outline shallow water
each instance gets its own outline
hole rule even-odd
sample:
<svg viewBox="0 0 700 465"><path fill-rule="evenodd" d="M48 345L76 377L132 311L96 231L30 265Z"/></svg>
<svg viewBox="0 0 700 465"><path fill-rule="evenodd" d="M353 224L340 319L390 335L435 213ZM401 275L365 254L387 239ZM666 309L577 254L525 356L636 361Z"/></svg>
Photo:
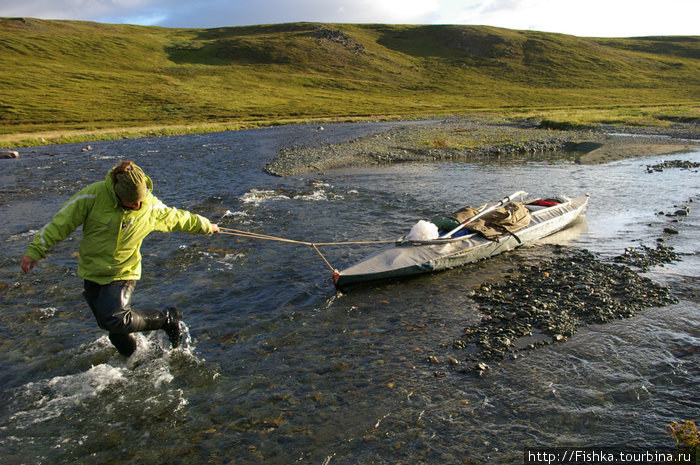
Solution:
<svg viewBox="0 0 700 465"><path fill-rule="evenodd" d="M351 169L284 179L264 175L261 169L283 145L339 141L382 130L391 123L291 127L189 136L92 143L90 152L82 144L20 150L22 159L3 161L0 176L4 220L0 226L0 348L0 448L4 463L217 463L274 464L521 463L525 447L674 447L666 427L671 421L700 418L700 326L698 315L700 224L698 171L672 169L648 175L645 166L669 159L700 161L700 152L628 160L597 166L580 166L554 157L483 163L408 164L368 169ZM339 295L331 286L329 269L310 247L221 236L153 233L144 243L144 276L135 291L134 307L182 307L191 338L184 348L170 351L163 332L139 336L139 352L128 361L116 354L81 298L82 282L75 274L78 233L62 243L28 276L19 271L19 261L33 235L79 187L103 179L107 170L124 155L134 160L154 179L156 195L167 204L196 211L227 227L308 241L393 239L405 233L417 220L469 204L481 204L522 188L534 195L591 193L586 220L546 241L590 250L609 260L627 247L653 246L661 236L682 255L679 262L653 269L648 276L671 287L679 304L646 310L638 317L582 329L570 340L500 363L482 377L428 358L464 357L450 345L480 315L467 295L476 285L503 277L513 265L545 259L549 249L541 243L471 266L401 282L370 286ZM323 247L324 256L337 268L353 263L376 245ZM691 215L676 223L658 211L671 212L692 198ZM665 226L679 230L679 235L663 235Z"/></svg>

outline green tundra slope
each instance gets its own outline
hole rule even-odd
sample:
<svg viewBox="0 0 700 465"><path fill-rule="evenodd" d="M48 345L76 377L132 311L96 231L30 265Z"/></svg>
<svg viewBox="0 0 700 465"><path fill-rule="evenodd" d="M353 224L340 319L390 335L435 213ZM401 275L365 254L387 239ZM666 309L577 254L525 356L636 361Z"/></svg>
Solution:
<svg viewBox="0 0 700 465"><path fill-rule="evenodd" d="M179 29L23 18L0 18L0 131L6 135L42 131L219 124L250 124L332 117L403 116L462 114L481 112L535 112L541 115L573 108L586 110L603 109L606 116L620 109L658 109L662 116L696 117L700 95L700 37L660 37L617 39L584 38L550 33L471 26L428 26L301 23L208 29Z"/></svg>

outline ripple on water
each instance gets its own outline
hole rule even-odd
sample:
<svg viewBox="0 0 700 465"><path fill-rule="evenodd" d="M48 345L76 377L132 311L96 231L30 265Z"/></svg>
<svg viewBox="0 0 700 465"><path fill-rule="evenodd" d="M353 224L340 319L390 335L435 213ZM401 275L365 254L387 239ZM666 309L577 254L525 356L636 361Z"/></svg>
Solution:
<svg viewBox="0 0 700 465"><path fill-rule="evenodd" d="M175 376L202 384L211 384L219 376L194 354L189 332L185 331L185 340L182 348L171 350L163 348L170 346L160 334L137 335L138 350L129 360L118 355L105 335L71 350L66 354L67 370L75 373L31 381L15 389L8 404L12 413L2 421L0 428L3 432L0 442L8 455L19 454L27 461L32 457L38 461L47 456L57 457L88 456L104 449L100 438L104 434L88 434L107 428L110 432L105 439L109 442L118 439L111 434L160 434L184 419L189 401L184 391L175 380ZM84 369L79 368L91 362L96 363ZM27 444L32 444L31 452L25 448ZM82 433L75 434L76 424Z"/></svg>
<svg viewBox="0 0 700 465"><path fill-rule="evenodd" d="M677 219L655 214L697 197L697 173L672 169L646 174L646 166L664 161L660 156L593 166L546 163L478 163L407 164L286 178L269 177L260 170L280 146L356 135L356 126L330 125L322 133L309 126L206 135L94 143L90 158L81 152L83 145L48 148L59 156L36 154L16 160L17 170L0 173L4 193L0 256L0 359L3 363L0 420L0 448L18 463L165 463L210 462L263 464L316 463L521 463L524 446L594 446L628 444L673 447L667 423L700 416L697 394L700 361L697 295L698 210L692 203L689 216ZM81 297L82 281L75 275L78 232L58 247L27 276L17 268L32 231L38 230L79 187L100 179L121 155L128 154L154 179L156 193L166 204L189 208L228 227L295 239L317 241L393 239L407 232L416 221L469 204L480 204L520 188L536 195L591 193L586 221L572 237L550 239L612 258L629 247L652 246L672 220L679 234L662 238L681 255L681 261L647 274L668 284L681 302L668 307L645 310L635 318L584 328L567 341L494 366L484 375L461 373L448 362L449 347L442 347L481 317L468 293L484 282L497 282L520 264L538 264L547 256L536 246L445 273L335 294L326 266L311 248L225 237L153 234L144 242L144 275L136 290L133 305L158 308L175 304L183 309L193 341L183 349L167 350L167 337L158 333L139 337L139 354L128 363L115 353ZM322 250L334 267L348 265L373 250L372 245ZM699 161L696 152L678 157Z"/></svg>

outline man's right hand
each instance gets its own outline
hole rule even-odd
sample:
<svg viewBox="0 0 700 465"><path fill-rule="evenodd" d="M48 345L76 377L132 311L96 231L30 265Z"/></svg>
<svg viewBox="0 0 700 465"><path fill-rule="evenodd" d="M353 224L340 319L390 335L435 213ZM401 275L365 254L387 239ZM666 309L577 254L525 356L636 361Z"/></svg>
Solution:
<svg viewBox="0 0 700 465"><path fill-rule="evenodd" d="M22 259L21 266L22 270L26 273L30 272L34 267L36 263L36 260L34 260L26 256L23 256Z"/></svg>

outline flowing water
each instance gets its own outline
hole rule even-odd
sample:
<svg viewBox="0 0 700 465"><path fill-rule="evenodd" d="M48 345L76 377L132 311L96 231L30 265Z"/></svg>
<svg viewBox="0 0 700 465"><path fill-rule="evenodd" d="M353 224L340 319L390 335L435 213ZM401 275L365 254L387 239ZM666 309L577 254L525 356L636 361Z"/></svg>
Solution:
<svg viewBox="0 0 700 465"><path fill-rule="evenodd" d="M281 146L339 141L384 130L390 123L329 125L324 132L309 126L97 143L87 152L84 144L21 149L21 159L2 161L0 251L0 455L4 464L73 463L400 464L522 463L525 447L629 447L674 448L667 427L669 422L700 419L700 352L698 171L674 169L648 174L645 166L674 158L700 162L700 151L625 161L585 167L554 157L483 163L407 164L367 169L352 169L281 179L260 171ZM163 331L139 336L139 351L128 361L116 353L81 297L82 281L76 274L79 231L61 243L26 276L18 266L31 236L81 187L104 178L106 171L121 158L131 158L154 179L156 195L167 204L200 213L227 227L308 241L389 240L406 233L416 220L471 204L481 204L522 188L534 195L591 193L586 220L548 241L588 249L609 260L629 247L654 246L666 226L680 231L664 237L682 259L646 274L671 288L680 303L662 308L649 308L635 318L584 328L568 340L501 363L482 376L429 360L462 356L450 346L480 314L467 294L481 283L498 280L514 265L543 260L548 246L532 245L475 265L397 283L367 286L342 295L332 288L328 266L308 246L217 236L154 233L143 243L144 273L132 301L134 308L178 306L184 310L188 333L185 348L170 350ZM347 266L378 247L370 245L322 247L325 257L336 267ZM677 222L657 212L672 212L692 198L691 213Z"/></svg>

